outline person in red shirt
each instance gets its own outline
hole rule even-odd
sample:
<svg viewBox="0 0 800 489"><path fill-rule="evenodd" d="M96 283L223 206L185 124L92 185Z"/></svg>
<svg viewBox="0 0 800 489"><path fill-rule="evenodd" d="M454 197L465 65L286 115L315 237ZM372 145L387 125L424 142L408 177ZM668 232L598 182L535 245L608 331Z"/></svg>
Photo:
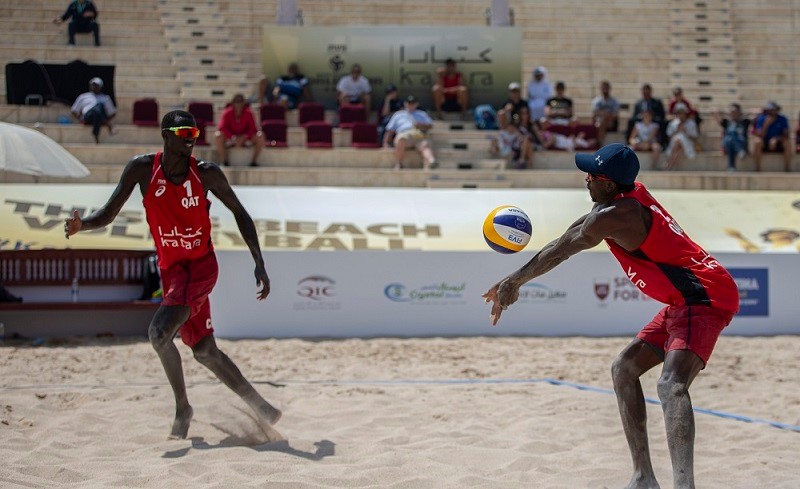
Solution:
<svg viewBox="0 0 800 489"><path fill-rule="evenodd" d="M462 119L466 121L466 114L468 107L468 92L463 80L462 74L457 70L455 61L449 57L445 62L445 66L437 69L438 82L432 87L434 106L438 119L442 119L442 110L451 111L460 111Z"/></svg>
<svg viewBox="0 0 800 489"><path fill-rule="evenodd" d="M633 459L634 473L627 488L659 487L652 468L648 445L645 403L639 377L658 364L664 363L657 389L663 408L675 487L694 488L693 459L695 429L692 406L688 390L697 374L705 367L721 331L729 324L739 307L738 289L732 277L718 261L696 244L636 178L640 163L634 151L625 145L615 143L603 147L593 154L576 154L575 160L579 169L587 173L587 188L594 204L590 212L576 220L563 235L547 244L525 265L496 284L483 296L487 303L491 302L491 322L496 324L504 310L517 301L522 284L551 270L574 254L594 247L604 240L632 282L649 297L666 304L619 355L612 365L613 384L625 433Z"/></svg>
<svg viewBox="0 0 800 489"><path fill-rule="evenodd" d="M253 147L253 152L250 167L257 167L257 159L265 143L263 136L256 123L255 116L247 105L242 94L236 94L229 105L222 112L215 135L215 141L217 152L224 166L229 166L227 154L227 149L233 147Z"/></svg>
<svg viewBox="0 0 800 489"><path fill-rule="evenodd" d="M192 349L195 359L212 371L221 381L243 399L253 411L260 426L270 440L280 439L280 435L271 426L281 418L281 411L271 405L252 387L229 357L219 350L214 338L208 297L217 280L218 267L210 236L211 228L209 213L210 202L207 197L209 191L232 212L255 262L254 276L258 287L257 300L264 300L270 292L270 281L266 271L253 221L236 196L220 167L213 163L194 159L192 152L199 133L194 117L188 112L177 110L166 114L161 121L161 132L164 143L163 152L135 156L128 162L116 187L106 204L90 215L82 218L77 210L65 222L64 228L67 239L80 231L89 231L105 227L113 221L138 184L142 196L147 219L154 241L162 280L163 300L150 323L148 331L149 338L162 363L176 400L176 414L170 433L170 438L186 438L194 412L187 398L180 355L173 341L179 331L183 342Z"/></svg>

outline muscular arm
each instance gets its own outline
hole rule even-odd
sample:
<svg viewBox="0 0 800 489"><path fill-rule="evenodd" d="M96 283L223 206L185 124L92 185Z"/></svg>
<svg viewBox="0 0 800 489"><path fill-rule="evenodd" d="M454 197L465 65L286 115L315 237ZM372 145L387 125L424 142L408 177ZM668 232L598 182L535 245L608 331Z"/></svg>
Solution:
<svg viewBox="0 0 800 489"><path fill-rule="evenodd" d="M638 203L623 200L607 206L596 205L591 212L578 219L558 238L545 245L528 263L495 285L483 296L487 302L493 302L491 315L492 325L496 324L502 312L518 299L520 287L527 282L550 271L577 253L594 247L607 238L616 239L622 246L635 248L644 240L637 235L642 235L637 214L641 212Z"/></svg>
<svg viewBox="0 0 800 489"><path fill-rule="evenodd" d="M137 184L146 185L152 169L153 154L136 156L130 160L126 166L115 189L105 205L85 218L81 218L76 209L72 217L65 220L65 234L67 238L72 235L82 230L92 230L104 227L112 222L128 199Z"/></svg>
<svg viewBox="0 0 800 489"><path fill-rule="evenodd" d="M233 214L240 232L251 253L256 265L255 276L257 284L263 286L258 295L259 300L266 298L270 290L270 283L261 252L256 229L251 217L241 203L228 182L223 172L217 165L203 161L199 167L204 186L208 190L212 192Z"/></svg>

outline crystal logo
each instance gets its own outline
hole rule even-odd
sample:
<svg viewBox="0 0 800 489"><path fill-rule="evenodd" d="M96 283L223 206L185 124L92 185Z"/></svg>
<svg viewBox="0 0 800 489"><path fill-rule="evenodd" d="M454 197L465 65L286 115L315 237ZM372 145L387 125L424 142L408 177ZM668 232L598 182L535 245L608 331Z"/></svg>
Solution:
<svg viewBox="0 0 800 489"><path fill-rule="evenodd" d="M384 295L389 299L395 302L435 304L454 303L463 303L463 293L467 283L455 284L449 284L445 282L435 283L414 288L410 288L401 283L391 283L385 286L384 291Z"/></svg>

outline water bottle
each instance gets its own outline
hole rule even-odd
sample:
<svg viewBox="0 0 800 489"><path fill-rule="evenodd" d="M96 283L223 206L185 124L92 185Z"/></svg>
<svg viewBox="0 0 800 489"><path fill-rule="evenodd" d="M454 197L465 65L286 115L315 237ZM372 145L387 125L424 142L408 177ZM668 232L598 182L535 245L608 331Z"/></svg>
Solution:
<svg viewBox="0 0 800 489"><path fill-rule="evenodd" d="M71 299L73 303L74 303L78 302L79 288L79 283L78 278L79 277L75 276L72 281L71 288Z"/></svg>

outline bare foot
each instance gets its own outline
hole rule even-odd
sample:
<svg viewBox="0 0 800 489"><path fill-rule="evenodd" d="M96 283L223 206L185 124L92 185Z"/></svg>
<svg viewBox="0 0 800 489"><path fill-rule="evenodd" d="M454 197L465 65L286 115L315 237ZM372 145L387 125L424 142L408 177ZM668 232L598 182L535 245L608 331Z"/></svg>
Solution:
<svg viewBox="0 0 800 489"><path fill-rule="evenodd" d="M268 442L272 442L286 440L284 436L273 427L280 419L282 415L281 411L273 407L269 406L269 413L265 412L268 409L266 408L257 412L256 421L262 431L266 436Z"/></svg>
<svg viewBox="0 0 800 489"><path fill-rule="evenodd" d="M625 486L625 489L660 489L660 487L656 480L654 475L646 476L643 475L638 472L635 472L631 480L627 486Z"/></svg>
<svg viewBox="0 0 800 489"><path fill-rule="evenodd" d="M170 435L169 434L168 439L183 439L187 438L189 428L193 415L193 410L190 405L187 410L177 412L174 420Z"/></svg>

